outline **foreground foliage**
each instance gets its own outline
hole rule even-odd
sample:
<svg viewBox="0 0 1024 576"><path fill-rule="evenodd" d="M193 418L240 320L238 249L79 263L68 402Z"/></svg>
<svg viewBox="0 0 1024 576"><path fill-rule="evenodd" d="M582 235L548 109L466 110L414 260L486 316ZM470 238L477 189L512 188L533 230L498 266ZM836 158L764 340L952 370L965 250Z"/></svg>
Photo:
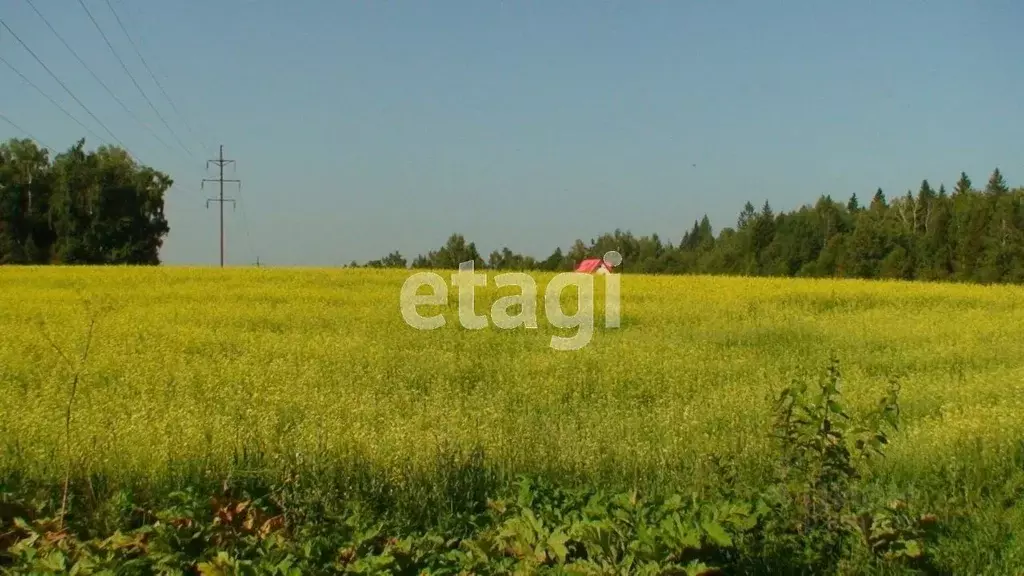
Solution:
<svg viewBox="0 0 1024 576"><path fill-rule="evenodd" d="M831 573L841 569L888 566L909 568L927 566L926 536L936 517L911 515L902 501L877 508L855 500L858 465L870 453L881 455L888 440L886 430L897 427L897 388L879 402L878 411L864 423L851 423L840 401L838 365L833 361L828 376L811 395L804 384L784 390L778 402L779 475L773 489L759 495L728 485L714 502L688 497L646 498L635 491L610 495L594 489L567 489L537 479L521 478L510 492L466 515L452 515L425 530L410 530L393 520L385 522L353 501L326 499L294 508L292 501L298 494L295 485L272 486L256 497L243 485L224 484L221 492L207 502L193 491L170 493L162 510L152 510L133 502L131 492L119 491L113 499L115 531L98 534L100 509L87 510L73 518L41 516L8 494L0 527L0 564L11 573L54 573L93 574L112 569L120 573L183 572L197 570L202 574L429 573L715 574L722 571L769 572L776 570Z"/></svg>

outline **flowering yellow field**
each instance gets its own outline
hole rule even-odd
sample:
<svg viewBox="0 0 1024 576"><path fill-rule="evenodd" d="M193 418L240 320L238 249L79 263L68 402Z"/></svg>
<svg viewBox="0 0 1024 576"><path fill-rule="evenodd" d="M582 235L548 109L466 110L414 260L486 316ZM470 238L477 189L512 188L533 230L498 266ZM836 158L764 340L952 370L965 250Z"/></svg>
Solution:
<svg viewBox="0 0 1024 576"><path fill-rule="evenodd" d="M551 470L590 475L683 475L697 470L714 455L736 456L755 466L764 452L772 396L795 377L818 378L833 351L842 363L845 390L855 406L866 406L883 392L888 377L900 377L906 426L896 438L887 465L920 470L958 458L999 458L1024 432L1024 288L812 280L621 276L621 327L603 328L600 311L592 342L579 351L553 351L547 341L554 332L541 311L537 330L466 330L458 325L455 303L447 310L448 325L433 331L414 330L403 321L398 298L408 272L306 269L64 268L0 268L0 467L53 478L62 473L66 409L71 401L70 438L78 471L157 474L180 462L200 462L208 468L227 469L236 450L259 450L270 473L282 458L329 462L355 456L374 462L381 470L431 469L440 448L482 447L489 462L508 471ZM91 344L72 398L75 369L87 339ZM492 302L499 294L494 288L478 289L478 301Z"/></svg>

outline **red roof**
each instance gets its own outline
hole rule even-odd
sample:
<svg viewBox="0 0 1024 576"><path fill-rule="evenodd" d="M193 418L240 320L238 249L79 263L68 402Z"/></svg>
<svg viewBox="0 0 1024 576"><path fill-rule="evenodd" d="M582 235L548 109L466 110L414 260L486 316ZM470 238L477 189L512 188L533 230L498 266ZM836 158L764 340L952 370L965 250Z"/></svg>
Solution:
<svg viewBox="0 0 1024 576"><path fill-rule="evenodd" d="M582 272L589 273L597 271L601 267L611 270L612 267L603 262L601 259L595 258L582 260L576 269L576 272Z"/></svg>

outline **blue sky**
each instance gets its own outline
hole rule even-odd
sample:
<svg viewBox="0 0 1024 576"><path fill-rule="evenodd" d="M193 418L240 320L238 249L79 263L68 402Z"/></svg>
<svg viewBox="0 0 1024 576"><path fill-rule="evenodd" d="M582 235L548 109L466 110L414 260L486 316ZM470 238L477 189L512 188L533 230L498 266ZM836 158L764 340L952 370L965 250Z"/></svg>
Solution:
<svg viewBox="0 0 1024 576"><path fill-rule="evenodd" d="M364 2L335 0L110 0L181 114L176 114L138 59L103 0L84 0L143 89L189 150L181 149L125 73L76 0L33 0L36 6L112 90L166 142L165 146L127 114L83 68L23 0L9 0L0 7L0 16L138 158L171 174L177 183L165 199L171 230L161 255L168 264L217 264L217 213L204 205L204 163L222 143L243 184L239 209L227 212L227 263L283 265L339 265L399 250L408 257L440 246L451 232L461 231L485 253L504 246L540 257L615 228L677 240L705 212L717 229L733 224L745 200L789 210L823 194L866 199L879 185L890 195L917 188L922 178L951 186L962 169L979 185L997 165L1013 186L1024 182L1024 66L1019 39L1024 3L1005 1L854 2L514 1ZM0 65L0 111L48 145L62 150L86 133L4 66ZM0 54L102 136L106 134L4 30L0 30ZM24 136L0 121L0 138Z"/></svg>

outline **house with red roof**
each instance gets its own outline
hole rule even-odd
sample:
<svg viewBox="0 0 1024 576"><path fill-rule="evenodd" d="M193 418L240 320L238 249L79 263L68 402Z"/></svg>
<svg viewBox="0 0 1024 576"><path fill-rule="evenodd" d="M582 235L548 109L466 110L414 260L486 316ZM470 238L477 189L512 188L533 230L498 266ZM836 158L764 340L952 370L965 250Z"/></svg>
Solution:
<svg viewBox="0 0 1024 576"><path fill-rule="evenodd" d="M589 258L580 262L575 271L582 273L599 274L601 275L611 273L613 270L611 266L599 258Z"/></svg>

